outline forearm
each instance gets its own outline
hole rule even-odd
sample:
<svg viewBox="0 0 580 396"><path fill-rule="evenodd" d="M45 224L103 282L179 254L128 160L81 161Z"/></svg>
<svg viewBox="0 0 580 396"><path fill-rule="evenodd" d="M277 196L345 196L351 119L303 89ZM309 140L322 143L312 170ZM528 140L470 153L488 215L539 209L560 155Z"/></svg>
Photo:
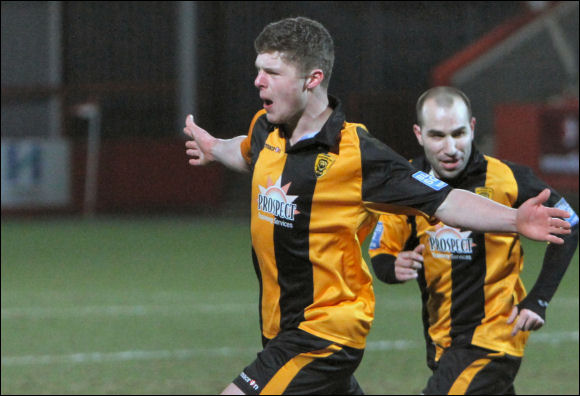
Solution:
<svg viewBox="0 0 580 396"><path fill-rule="evenodd" d="M561 245L549 244L545 253L541 271L531 291L523 304L523 308L528 308L544 317L546 305L550 302L556 291L575 253L578 242L578 224L573 228L571 234L562 237L565 243Z"/></svg>
<svg viewBox="0 0 580 396"><path fill-rule="evenodd" d="M483 232L508 232L510 233L517 232L516 219L517 210L500 204L494 201L487 199L465 190L457 189L453 189L449 194L445 200L436 211L435 216L447 225L457 227Z"/></svg>
<svg viewBox="0 0 580 396"><path fill-rule="evenodd" d="M380 254L376 256L371 258L371 261L376 277L383 282L390 284L403 283L397 280L395 272L395 263L396 257L392 255L388 254Z"/></svg>
<svg viewBox="0 0 580 396"><path fill-rule="evenodd" d="M215 139L211 152L214 161L217 161L229 168L241 172L246 172L250 169L242 155L240 147L241 143L247 136L238 136L230 139Z"/></svg>

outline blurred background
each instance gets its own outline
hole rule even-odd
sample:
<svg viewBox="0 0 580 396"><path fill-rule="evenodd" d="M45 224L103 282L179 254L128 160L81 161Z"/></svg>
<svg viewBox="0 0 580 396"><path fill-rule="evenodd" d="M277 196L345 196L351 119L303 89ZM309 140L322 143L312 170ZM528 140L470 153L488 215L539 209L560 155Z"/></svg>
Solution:
<svg viewBox="0 0 580 396"><path fill-rule="evenodd" d="M186 114L194 113L197 123L221 139L247 133L251 117L261 106L253 81L255 76L253 40L267 23L291 16L306 16L323 22L335 40L336 59L329 92L342 100L349 121L364 122L372 133L407 158L420 152L411 134L416 98L432 85L454 85L465 91L472 101L476 123L477 144L486 153L529 165L578 207L578 2L515 1L489 2L170 2L130 2L2 1L2 216L38 214L173 213L238 216L248 216L249 179L217 166L194 169L187 164L182 130Z"/></svg>
<svg viewBox="0 0 580 396"><path fill-rule="evenodd" d="M245 134L253 115L263 106L256 91L253 41L266 24L286 17L306 16L322 22L334 38L336 57L329 92L341 99L348 120L365 123L370 132L408 158L421 152L412 134L416 98L433 85L455 85L470 96L477 121L476 142L483 152L531 166L545 181L561 191L578 212L578 2L437 2L184 2L160 1L134 2L2 1L1 248L1 394L215 394L221 391L261 350L257 304L259 292L251 257L249 226L250 178L217 165L199 168L188 166L182 131L186 114L194 113L197 123L221 139ZM357 377L367 394L420 394L428 377L421 322L421 302L415 282L394 286L375 283L376 315ZM549 308L547 324L531 338L515 385L519 394L578 394L579 351L578 334L578 251ZM539 274L546 245L523 239L527 265L521 276L529 289ZM367 240L362 255L368 263Z"/></svg>

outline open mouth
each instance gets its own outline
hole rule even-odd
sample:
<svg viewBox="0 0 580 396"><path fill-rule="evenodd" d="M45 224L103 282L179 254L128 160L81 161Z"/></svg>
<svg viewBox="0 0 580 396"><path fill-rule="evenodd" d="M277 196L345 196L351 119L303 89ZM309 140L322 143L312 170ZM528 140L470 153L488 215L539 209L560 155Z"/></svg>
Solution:
<svg viewBox="0 0 580 396"><path fill-rule="evenodd" d="M271 109L273 102L272 100L267 99L263 99L263 106L268 112Z"/></svg>
<svg viewBox="0 0 580 396"><path fill-rule="evenodd" d="M449 170L455 169L459 164L460 163L459 159L455 159L453 160L441 161L441 163L444 169Z"/></svg>

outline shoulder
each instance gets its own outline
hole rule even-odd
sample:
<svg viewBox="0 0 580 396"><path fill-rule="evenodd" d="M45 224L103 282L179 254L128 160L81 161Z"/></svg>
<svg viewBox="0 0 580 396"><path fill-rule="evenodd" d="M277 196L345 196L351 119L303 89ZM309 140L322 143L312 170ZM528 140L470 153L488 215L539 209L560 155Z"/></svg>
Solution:
<svg viewBox="0 0 580 396"><path fill-rule="evenodd" d="M269 133L275 126L267 120L267 115L266 110L262 109L255 114L251 122L248 135L254 135L262 133Z"/></svg>
<svg viewBox="0 0 580 396"><path fill-rule="evenodd" d="M516 175L527 175L531 170L524 166L504 160L493 157L487 155L483 155L486 164L485 171L487 175L488 181L495 181L495 184L500 185L507 183L512 183L516 182Z"/></svg>
<svg viewBox="0 0 580 396"><path fill-rule="evenodd" d="M518 207L526 200L537 195L545 188L549 188L552 193L546 205L553 206L562 196L536 175L534 171L528 166L509 161L486 156L488 163L488 170L487 175L488 179L496 180L495 186L499 189L514 188L517 199L514 203L513 207Z"/></svg>
<svg viewBox="0 0 580 396"><path fill-rule="evenodd" d="M490 165L495 168L499 171L510 172L514 174L525 175L531 175L534 173L530 167L523 165L510 161L493 157L484 154L484 157L488 163L488 167Z"/></svg>
<svg viewBox="0 0 580 396"><path fill-rule="evenodd" d="M342 125L342 128L340 132L341 136L341 139L349 139L355 142L360 142L361 139L365 140L370 139L374 139L364 124L358 123L349 122L345 121Z"/></svg>
<svg viewBox="0 0 580 396"><path fill-rule="evenodd" d="M345 123L345 127L343 130L343 139L345 134L353 138L360 148L361 156L363 161L373 161L378 160L387 161L391 161L395 160L404 162L408 165L408 161L406 160L386 144L372 135L363 124L351 123Z"/></svg>

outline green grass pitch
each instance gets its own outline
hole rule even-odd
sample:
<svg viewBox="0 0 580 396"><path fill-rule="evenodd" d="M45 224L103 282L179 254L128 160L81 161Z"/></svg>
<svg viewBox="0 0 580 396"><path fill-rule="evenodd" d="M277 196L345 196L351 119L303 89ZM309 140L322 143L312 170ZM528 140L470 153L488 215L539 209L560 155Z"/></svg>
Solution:
<svg viewBox="0 0 580 396"><path fill-rule="evenodd" d="M260 348L257 308L257 282L251 260L248 221L177 218L108 218L91 221L72 220L1 220L1 394L217 394L255 357ZM416 283L391 286L376 282L377 312L363 361L355 375L367 394L419 394L428 377L420 319L420 300ZM578 257L577 253L547 313L547 323L541 331L532 334L516 383L518 394L579 394L579 360ZM524 280L529 289L539 273L544 245L526 240Z"/></svg>

